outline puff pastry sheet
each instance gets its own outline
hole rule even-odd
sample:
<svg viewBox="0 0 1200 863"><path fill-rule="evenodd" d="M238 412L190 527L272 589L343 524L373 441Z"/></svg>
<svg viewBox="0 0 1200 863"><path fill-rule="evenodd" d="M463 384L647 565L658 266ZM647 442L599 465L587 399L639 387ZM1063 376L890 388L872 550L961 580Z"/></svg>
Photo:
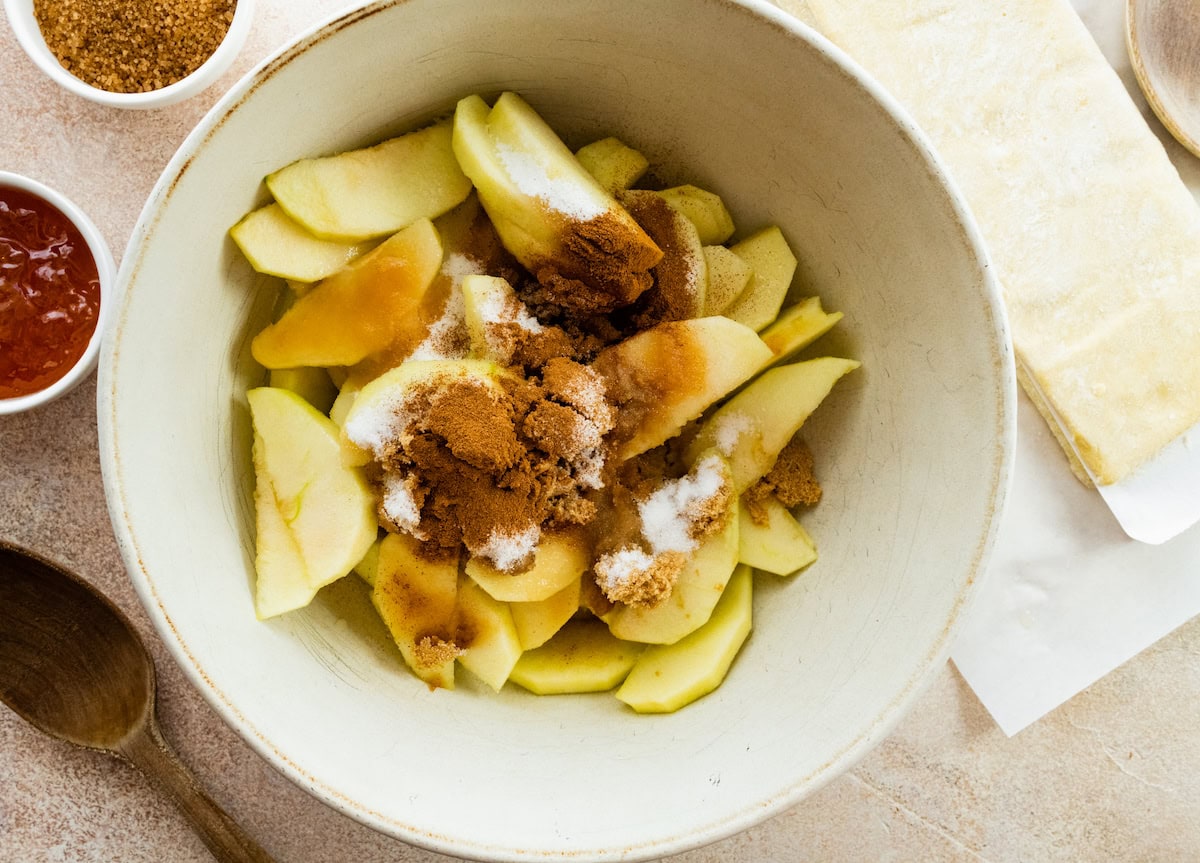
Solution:
<svg viewBox="0 0 1200 863"><path fill-rule="evenodd" d="M1081 478L1103 485L1118 482L1200 420L1200 209L1093 39L1066 0L806 0L816 26L874 74L914 114L963 191L979 223L1004 292L1023 383L1058 436Z"/></svg>

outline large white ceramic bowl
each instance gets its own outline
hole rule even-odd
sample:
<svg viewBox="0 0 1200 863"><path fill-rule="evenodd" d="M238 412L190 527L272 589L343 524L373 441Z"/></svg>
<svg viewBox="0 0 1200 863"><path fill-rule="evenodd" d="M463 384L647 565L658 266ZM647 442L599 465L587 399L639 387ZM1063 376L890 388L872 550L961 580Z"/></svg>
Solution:
<svg viewBox="0 0 1200 863"><path fill-rule="evenodd" d="M470 857L515 860L629 860L665 856L734 833L802 799L880 742L941 664L989 554L1009 472L1014 438L1014 384L1004 316L975 226L924 138L895 103L833 46L784 15L754 0L491 0L384 0L346 14L303 36L235 87L188 138L151 195L122 266L123 304L103 357L99 401L103 465L113 523L134 582L168 646L216 710L284 774L331 805L382 831L431 849ZM310 609L262 624L252 610L252 472L245 388L264 379L248 354L248 340L268 319L278 284L253 273L227 238L227 228L265 197L260 178L294 159L370 143L445 113L464 93L518 90L576 145L612 133L642 149L667 181L690 181L721 193L744 230L778 222L801 258L796 293L816 292L846 317L830 347L863 360L807 426L827 495L806 520L822 558L799 578L761 582L753 634L720 690L671 716L636 716L609 695L538 698L510 686L497 696L463 678L458 691L429 691L405 670L354 578L326 590Z"/></svg>

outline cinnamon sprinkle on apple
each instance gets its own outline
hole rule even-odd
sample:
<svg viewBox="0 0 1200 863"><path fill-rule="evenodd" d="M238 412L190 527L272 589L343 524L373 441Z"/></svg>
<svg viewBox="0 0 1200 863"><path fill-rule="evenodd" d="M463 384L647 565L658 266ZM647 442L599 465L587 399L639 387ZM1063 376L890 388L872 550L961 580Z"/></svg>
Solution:
<svg viewBox="0 0 1200 863"><path fill-rule="evenodd" d="M456 550L463 545L474 556L485 558L498 570L515 573L531 567L541 533L591 523L597 509L585 492L602 486L603 438L612 425L612 411L604 396L603 382L594 372L563 357L549 361L544 379L511 377L491 382L466 376L438 375L415 387L401 402L385 403L379 415L347 427L347 435L376 456L370 471L380 492L379 517L386 529L421 539L431 552Z"/></svg>

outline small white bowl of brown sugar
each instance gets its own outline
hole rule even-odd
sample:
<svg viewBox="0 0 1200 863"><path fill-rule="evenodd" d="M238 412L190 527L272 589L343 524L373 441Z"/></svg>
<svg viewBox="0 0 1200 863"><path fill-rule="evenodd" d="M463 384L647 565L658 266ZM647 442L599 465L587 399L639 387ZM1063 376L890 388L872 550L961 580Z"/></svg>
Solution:
<svg viewBox="0 0 1200 863"><path fill-rule="evenodd" d="M115 107L139 109L157 108L189 98L210 86L232 63L248 35L253 15L253 0L4 0L5 13L22 48L38 67L62 87L88 100Z"/></svg>

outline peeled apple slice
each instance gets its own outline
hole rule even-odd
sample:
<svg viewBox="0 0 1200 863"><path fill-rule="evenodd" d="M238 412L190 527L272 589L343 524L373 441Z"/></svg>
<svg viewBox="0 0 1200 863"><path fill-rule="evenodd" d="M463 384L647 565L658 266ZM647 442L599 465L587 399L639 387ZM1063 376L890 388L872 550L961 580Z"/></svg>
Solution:
<svg viewBox="0 0 1200 863"><path fill-rule="evenodd" d="M702 627L675 644L648 647L642 654L615 695L639 713L670 713L715 690L724 679L735 657L751 631L752 621L752 580L750 567L740 566L735 572L708 622Z"/></svg>
<svg viewBox="0 0 1200 863"><path fill-rule="evenodd" d="M720 197L716 194L692 185L681 185L656 192L674 209L688 218L696 227L701 242L705 245L718 245L726 242L734 234L734 224L731 216Z"/></svg>
<svg viewBox="0 0 1200 863"><path fill-rule="evenodd" d="M481 588L468 578L460 578L458 593L458 634L455 639L464 649L459 658L460 664L494 690L502 688L522 652L520 643L508 604L492 598Z"/></svg>
<svg viewBox="0 0 1200 863"><path fill-rule="evenodd" d="M774 322L761 331L760 336L774 354L771 364L778 363L806 347L831 329L843 318L842 312L827 313L823 310L820 298L813 295L783 310Z"/></svg>
<svg viewBox="0 0 1200 863"><path fill-rule="evenodd" d="M453 640L457 601L458 555L434 559L422 554L419 541L403 534L390 534L380 543L372 595L372 602L396 643L406 663L417 676L432 687L454 689L454 653L449 651L444 656L432 655L422 649L422 640L433 637L448 644Z"/></svg>
<svg viewBox="0 0 1200 863"><path fill-rule="evenodd" d="M611 437L617 443L616 459L625 460L657 446L680 432L684 425L699 416L710 405L752 377L771 358L771 352L753 330L723 317L709 317L660 324L601 351L591 366L604 377L608 395L618 404L617 423Z"/></svg>
<svg viewBox="0 0 1200 863"><path fill-rule="evenodd" d="M535 602L547 599L577 581L589 565L588 546L579 534L571 532L544 535L535 553L534 565L527 571L514 575L496 569L485 560L477 557L469 560L465 568L466 574L494 599L504 602Z"/></svg>
<svg viewBox="0 0 1200 863"><path fill-rule="evenodd" d="M255 360L270 369L303 366L349 366L407 336L416 343L425 336L426 326L417 313L426 292L442 265L442 245L432 222L423 219L400 232L300 296L276 323L269 325L253 339L251 346Z"/></svg>
<svg viewBox="0 0 1200 863"><path fill-rule="evenodd" d="M661 252L628 212L598 183L540 116L515 93L503 93L491 109L477 94L460 100L455 110L453 148L463 170L474 184L480 200L508 252L535 274L551 263L561 276L584 282L601 295L610 295L613 307L630 302L650 283L648 271L661 257ZM601 221L606 235L604 246L612 267L595 268L595 254L588 251L595 239L583 226Z"/></svg>
<svg viewBox="0 0 1200 863"><path fill-rule="evenodd" d="M708 245L703 247L708 275L708 288L705 298L704 315L720 315L739 298L748 285L753 274L750 265L733 252L721 245Z"/></svg>
<svg viewBox="0 0 1200 863"><path fill-rule="evenodd" d="M739 506L739 562L776 575L790 575L814 562L817 558L816 548L810 536L804 528L777 498L771 496L760 503L767 513L767 524L756 523L744 505Z"/></svg>
<svg viewBox="0 0 1200 863"><path fill-rule="evenodd" d="M658 605L650 607L616 605L604 618L614 636L631 641L659 644L668 644L677 642L706 623L727 586L738 559L738 499L731 496L724 529L703 539L680 574L670 595ZM727 481L730 474L729 466L722 460L720 469Z"/></svg>
<svg viewBox="0 0 1200 863"><path fill-rule="evenodd" d="M260 386L247 392L255 438L253 454L256 477L256 607L261 619L306 606L321 587L349 573L377 539L374 498L360 470L342 464L338 427L292 391Z"/></svg>
<svg viewBox="0 0 1200 863"><path fill-rule="evenodd" d="M734 245L730 248L752 268L753 275L745 291L723 314L757 331L775 322L795 272L797 261L778 227L773 226L757 232L750 237Z"/></svg>
<svg viewBox="0 0 1200 863"><path fill-rule="evenodd" d="M319 239L289 217L276 202L248 214L230 230L230 236L239 247L253 268L259 272L302 283L312 283L325 278L371 247L373 243L352 243Z"/></svg>
<svg viewBox="0 0 1200 863"><path fill-rule="evenodd" d="M541 646L549 640L572 618L579 607L581 591L581 579L577 578L565 587L544 600L529 602L510 602L509 605L522 648L527 651Z"/></svg>
<svg viewBox="0 0 1200 863"><path fill-rule="evenodd" d="M615 137L610 137L586 145L575 153L580 163L597 181L605 190L612 194L631 188L641 177L649 167L649 163L645 156L638 151L631 148Z"/></svg>
<svg viewBox="0 0 1200 863"><path fill-rule="evenodd" d="M394 233L423 218L435 218L465 200L472 187L453 154L451 124L443 122L384 142L372 147L344 152L337 155L297 161L268 176L265 182L282 209L294 220L318 238L353 242Z"/></svg>
<svg viewBox="0 0 1200 863"><path fill-rule="evenodd" d="M598 692L607 691L618 685L626 676L643 650L643 646L614 638L602 622L591 620L576 620L568 623L550 640L542 646L524 653L513 668L510 677L513 682L538 695Z"/></svg>
<svg viewBox="0 0 1200 863"><path fill-rule="evenodd" d="M688 446L685 457L692 464L707 451L714 448L730 461L735 489L740 495L771 469L782 450L842 376L860 366L857 361L828 357L772 368L764 372L710 416Z"/></svg>

